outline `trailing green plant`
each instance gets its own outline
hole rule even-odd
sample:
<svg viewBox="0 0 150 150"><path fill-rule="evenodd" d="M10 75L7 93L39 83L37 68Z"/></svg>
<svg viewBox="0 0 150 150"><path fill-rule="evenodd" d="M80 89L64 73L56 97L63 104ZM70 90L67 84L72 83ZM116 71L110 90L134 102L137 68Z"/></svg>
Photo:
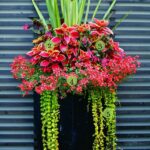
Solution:
<svg viewBox="0 0 150 150"><path fill-rule="evenodd" d="M89 102L91 103L93 120L94 128L95 129L93 146L93 150L116 150L116 117L115 106L116 98L115 93L113 93L108 89L95 89L89 91Z"/></svg>
<svg viewBox="0 0 150 150"><path fill-rule="evenodd" d="M58 130L59 112L59 108L57 92L53 91L44 91L41 95L40 100L41 112L42 130L42 136L43 146L43 150L59 150L58 135L59 134Z"/></svg>

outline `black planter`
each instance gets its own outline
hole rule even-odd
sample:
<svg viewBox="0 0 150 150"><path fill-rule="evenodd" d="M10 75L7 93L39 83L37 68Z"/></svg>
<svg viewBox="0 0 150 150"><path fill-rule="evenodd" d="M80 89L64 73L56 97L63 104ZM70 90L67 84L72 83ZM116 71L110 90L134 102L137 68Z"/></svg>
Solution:
<svg viewBox="0 0 150 150"><path fill-rule="evenodd" d="M94 133L93 128L92 120L92 116L90 111L88 112L87 106L88 102L86 97L75 95L71 95L70 93L65 99L59 100L60 104L60 113L59 132L59 138L60 150L92 150L92 145L93 141L92 134ZM40 111L40 104L39 95L35 93L34 94L34 121L35 131L34 129L35 135L35 150L42 150L42 143L41 130Z"/></svg>

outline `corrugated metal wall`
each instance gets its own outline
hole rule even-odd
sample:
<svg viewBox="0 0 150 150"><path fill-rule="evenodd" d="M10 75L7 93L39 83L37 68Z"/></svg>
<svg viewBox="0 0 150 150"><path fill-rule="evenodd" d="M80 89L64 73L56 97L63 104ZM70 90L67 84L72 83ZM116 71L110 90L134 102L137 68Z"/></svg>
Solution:
<svg viewBox="0 0 150 150"><path fill-rule="evenodd" d="M120 18L122 14L129 12L131 9L131 12L127 19L126 19L116 31L116 40L120 42L121 45L129 55L140 55L141 66L138 70L137 74L134 76L129 78L129 81L122 84L119 88L119 98L121 102L121 107L118 107L117 111L118 113L117 119L117 123L118 143L122 149L129 150L150 150L150 0L117 0L116 8L114 8L116 12L114 16L116 19Z"/></svg>
<svg viewBox="0 0 150 150"><path fill-rule="evenodd" d="M12 78L10 71L10 67L9 66L13 58L19 54L23 54L30 49L32 45L31 42L33 36L32 32L28 31L22 31L22 27L25 23L29 23L31 21L27 17L33 14L33 8L30 0L0 0L0 150L33 150L33 101L31 95L23 98L21 92L17 89L18 82Z"/></svg>
<svg viewBox="0 0 150 150"><path fill-rule="evenodd" d="M115 14L113 16L112 20L116 21L125 13L132 10L131 14L128 17L117 29L115 33L116 35L116 41L119 41L128 54L135 55L140 55L140 59L142 63L141 68L139 68L138 73L134 76L129 78L129 80L120 86L118 92L121 107L118 107L117 112L117 128L119 149L128 150L150 150L150 75L150 0L117 0L117 3L114 9ZM9 65L12 61L13 57L19 54L24 54L32 47L31 40L33 39L33 35L31 31L23 31L22 26L26 23L30 23L30 21L27 17L36 15L30 0L0 0L0 150L33 150L33 101L30 94L28 97L22 98L20 91L16 87L18 82L11 77ZM98 17L102 16L110 1L106 0L101 10L97 16ZM90 17L98 0L92 0L92 5L89 17ZM46 13L44 3L40 4L42 11Z"/></svg>

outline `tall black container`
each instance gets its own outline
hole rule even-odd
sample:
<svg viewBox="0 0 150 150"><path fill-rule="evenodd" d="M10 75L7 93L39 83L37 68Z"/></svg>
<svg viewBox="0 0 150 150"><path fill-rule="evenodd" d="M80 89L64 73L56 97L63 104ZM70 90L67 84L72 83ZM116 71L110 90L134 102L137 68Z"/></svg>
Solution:
<svg viewBox="0 0 150 150"><path fill-rule="evenodd" d="M92 116L90 111L88 111L88 104L87 97L77 95L73 95L69 94L65 99L59 100L60 106L60 113L59 132L59 138L60 150L92 150L92 144L93 140L92 136L93 132L94 134L92 121ZM39 95L35 93L34 94L34 121L35 131L34 129L35 137L35 150L42 150L42 143L41 130L40 111L40 102Z"/></svg>

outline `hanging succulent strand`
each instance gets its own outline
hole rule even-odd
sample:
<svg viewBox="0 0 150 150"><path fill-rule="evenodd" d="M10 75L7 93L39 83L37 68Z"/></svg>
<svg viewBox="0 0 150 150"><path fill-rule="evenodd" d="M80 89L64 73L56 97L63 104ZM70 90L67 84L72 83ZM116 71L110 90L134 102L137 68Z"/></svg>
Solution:
<svg viewBox="0 0 150 150"><path fill-rule="evenodd" d="M59 106L57 98L57 93L52 91L46 91L41 94L40 102L41 106L41 112L42 130L42 134L43 150L57 150L59 149L58 138L58 130L59 112Z"/></svg>
<svg viewBox="0 0 150 150"><path fill-rule="evenodd" d="M104 149L111 150L116 150L116 120L115 105L116 97L114 93L112 93L107 89L96 89L98 90L93 90L89 91L89 100L91 100L91 106L93 118L93 124L95 129L93 146L93 150L106 150Z"/></svg>
<svg viewBox="0 0 150 150"><path fill-rule="evenodd" d="M95 129L94 138L93 146L93 150L103 150L105 149L104 144L104 121L102 111L103 113L102 99L101 91L99 90L93 90L89 92L89 97L90 95L89 99L91 100L92 111L93 119L93 124Z"/></svg>
<svg viewBox="0 0 150 150"><path fill-rule="evenodd" d="M106 127L107 131L106 136L106 149L111 150L116 150L116 108L115 104L116 100L116 94L111 92L107 89L108 90L104 90L103 93L105 101L105 108L103 114L103 115L105 118Z"/></svg>

